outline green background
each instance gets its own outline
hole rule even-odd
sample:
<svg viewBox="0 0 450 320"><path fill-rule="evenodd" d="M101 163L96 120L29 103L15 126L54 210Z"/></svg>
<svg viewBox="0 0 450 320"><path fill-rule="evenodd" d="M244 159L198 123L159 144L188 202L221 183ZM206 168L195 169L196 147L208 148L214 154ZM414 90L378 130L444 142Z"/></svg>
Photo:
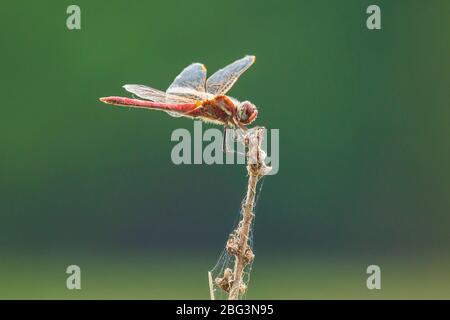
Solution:
<svg viewBox="0 0 450 320"><path fill-rule="evenodd" d="M136 1L75 1L81 8L81 30L70 31L66 27L68 1L2 1L0 27L1 44L0 191L0 298L168 298L209 299L206 272L214 265L236 220L246 184L244 165L174 165L170 160L172 130L179 128L193 129L192 120L172 118L160 113L107 106L98 101L99 96L127 95L121 87L124 83L142 83L164 90L185 65L198 61L206 64L210 73L247 54L256 54L257 62L237 83L229 94L254 103L259 107L258 125L280 129L280 172L266 178L257 208L254 240L256 257L247 298L276 299L343 298L450 298L450 150L449 145L450 59L450 2L446 1ZM65 287L67 265L78 264L82 271L82 291L69 291ZM382 12L382 31L366 29L366 7L378 3ZM366 289L366 268L373 263L382 269L382 290Z"/></svg>

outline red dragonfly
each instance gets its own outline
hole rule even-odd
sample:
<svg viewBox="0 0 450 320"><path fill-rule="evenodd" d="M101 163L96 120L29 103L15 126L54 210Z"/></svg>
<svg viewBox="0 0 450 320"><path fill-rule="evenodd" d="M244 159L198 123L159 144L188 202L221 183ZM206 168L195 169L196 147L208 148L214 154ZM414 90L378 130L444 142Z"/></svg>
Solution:
<svg viewBox="0 0 450 320"><path fill-rule="evenodd" d="M219 70L206 80L206 67L200 63L194 63L185 68L175 79L165 92L147 86L128 84L123 86L127 91L145 100L115 96L99 98L102 102L114 105L165 111L172 116L178 117L182 116L222 125L226 128L239 128L246 130L246 126L254 121L258 112L256 106L248 101L240 102L236 99L226 95L237 80L255 61L255 56L248 55Z"/></svg>

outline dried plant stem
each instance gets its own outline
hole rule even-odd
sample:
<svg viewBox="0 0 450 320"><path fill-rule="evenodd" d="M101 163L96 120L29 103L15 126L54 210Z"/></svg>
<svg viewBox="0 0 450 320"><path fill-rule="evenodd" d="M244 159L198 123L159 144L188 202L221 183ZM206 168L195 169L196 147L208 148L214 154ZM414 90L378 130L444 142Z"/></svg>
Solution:
<svg viewBox="0 0 450 320"><path fill-rule="evenodd" d="M252 262L254 258L253 250L249 241L254 215L254 210L257 184L260 178L268 173L272 169L265 164L265 154L261 147L265 129L262 127L257 127L246 132L244 139L246 150L248 178L248 183L246 195L243 202L241 212L242 217L236 229L231 233L226 245L227 252L235 257L233 270L230 268L225 268L222 277L216 277L214 280L215 284L224 291L228 293L228 300L238 300L241 295L244 294L247 288L244 282L244 273L246 266ZM215 298L211 276L209 272L209 279L211 300Z"/></svg>
<svg viewBox="0 0 450 320"><path fill-rule="evenodd" d="M241 291L247 290L242 285L242 279L245 266L253 260L254 256L251 248L248 242L250 230L254 215L253 210L256 193L256 189L257 183L260 177L255 171L257 170L249 169L249 175L247 192L244 204L242 210L242 218L238 232L237 238L239 239L238 245L238 249L235 256L235 264L233 274L233 283L230 290L229 296L229 300L237 300ZM256 165L248 165L250 166L255 166Z"/></svg>
<svg viewBox="0 0 450 320"><path fill-rule="evenodd" d="M257 183L262 176L267 173L267 168L264 162L263 150L261 150L264 128L256 128L255 134L246 137L245 142L247 149L247 161L248 181L247 192L242 207L242 218L237 228L233 233L227 243L227 250L236 257L233 272L228 271L230 274L228 282L229 300L238 300L240 295L244 293L247 289L243 281L244 270L247 264L251 263L254 258L254 255L249 240L250 233L254 216L254 209Z"/></svg>

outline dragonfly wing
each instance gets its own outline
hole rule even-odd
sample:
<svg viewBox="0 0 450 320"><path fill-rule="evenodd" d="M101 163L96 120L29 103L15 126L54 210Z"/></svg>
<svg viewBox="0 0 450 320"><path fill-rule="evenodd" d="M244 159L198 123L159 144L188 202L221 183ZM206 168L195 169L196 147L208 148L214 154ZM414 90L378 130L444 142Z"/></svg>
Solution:
<svg viewBox="0 0 450 320"><path fill-rule="evenodd" d="M191 98L195 100L202 100L206 99L205 85L206 81L206 76L207 72L206 68L203 64L199 63L193 63L187 67L177 76L173 82L169 87L166 92L170 94L175 95Z"/></svg>
<svg viewBox="0 0 450 320"><path fill-rule="evenodd" d="M166 91L168 95L167 94L166 102L170 103L174 103L176 99L175 97L182 97L198 101L206 100L207 96L205 90L206 76L207 72L206 68L203 64L199 63L193 63L187 67L177 76L173 82ZM171 112L166 112L170 115L174 117L178 117L183 116L182 114Z"/></svg>
<svg viewBox="0 0 450 320"><path fill-rule="evenodd" d="M160 102L165 103L169 100L173 103L195 103L197 100L186 97L175 95L170 94L153 88L142 85L128 84L123 86L125 90L136 95L141 98L155 102Z"/></svg>
<svg viewBox="0 0 450 320"><path fill-rule="evenodd" d="M209 77L206 83L206 91L211 94L216 95L223 95L227 93L231 88L240 76L253 64L255 60L255 56L249 56L249 55L230 64L224 68L219 70Z"/></svg>
<svg viewBox="0 0 450 320"><path fill-rule="evenodd" d="M149 87L142 85L135 85L130 84L123 86L127 91L132 93L141 98L155 102L166 103L178 103L182 104L191 103L196 103L197 100L190 98L186 96L182 96L168 93ZM183 116L183 113L178 112L164 111L174 117L179 117Z"/></svg>

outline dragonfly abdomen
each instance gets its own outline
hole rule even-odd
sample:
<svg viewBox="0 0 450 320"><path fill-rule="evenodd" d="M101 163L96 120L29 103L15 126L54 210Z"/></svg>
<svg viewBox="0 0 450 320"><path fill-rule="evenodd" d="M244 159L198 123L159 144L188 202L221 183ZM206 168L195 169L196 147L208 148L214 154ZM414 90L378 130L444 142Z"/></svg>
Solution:
<svg viewBox="0 0 450 320"><path fill-rule="evenodd" d="M153 109L172 112L176 112L182 115L193 110L198 106L194 103L186 103L182 104L172 103L164 103L145 100L131 98L121 97L111 96L113 97L108 97L100 98L101 101L105 103L120 106L128 106L132 107Z"/></svg>

